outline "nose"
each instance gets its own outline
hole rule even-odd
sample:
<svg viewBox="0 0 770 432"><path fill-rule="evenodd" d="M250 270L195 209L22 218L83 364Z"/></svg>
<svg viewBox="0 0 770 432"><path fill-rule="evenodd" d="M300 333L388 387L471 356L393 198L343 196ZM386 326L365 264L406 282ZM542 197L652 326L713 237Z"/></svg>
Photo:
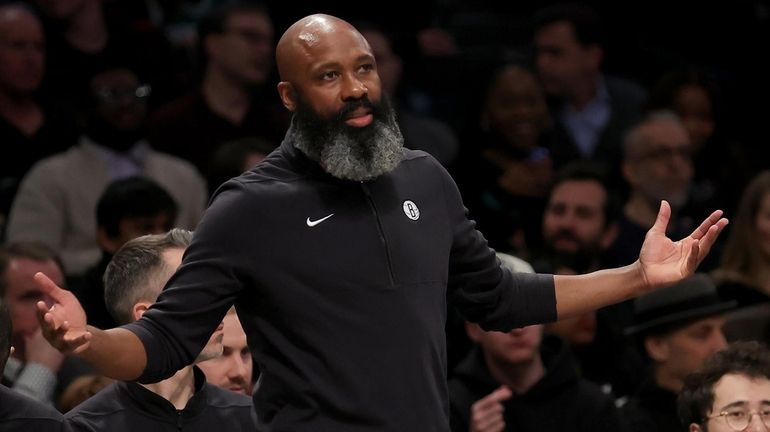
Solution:
<svg viewBox="0 0 770 432"><path fill-rule="evenodd" d="M751 413L750 421L748 427L744 430L751 432L767 432L768 428L763 421L761 415L755 412Z"/></svg>
<svg viewBox="0 0 770 432"><path fill-rule="evenodd" d="M228 369L228 376L231 381L241 382L245 382L246 372L246 366L241 359L239 355L232 355L229 360L230 365Z"/></svg>
<svg viewBox="0 0 770 432"><path fill-rule="evenodd" d="M345 75L342 92L341 96L343 101L354 100L359 99L368 94L368 89L364 83L359 79L359 77L352 73L350 73Z"/></svg>

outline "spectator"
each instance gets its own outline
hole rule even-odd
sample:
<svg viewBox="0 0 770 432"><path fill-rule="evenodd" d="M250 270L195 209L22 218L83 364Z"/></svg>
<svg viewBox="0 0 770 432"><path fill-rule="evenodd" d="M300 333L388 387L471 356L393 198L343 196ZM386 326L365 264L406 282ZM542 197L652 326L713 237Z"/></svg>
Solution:
<svg viewBox="0 0 770 432"><path fill-rule="evenodd" d="M244 395L251 396L254 379L253 374L253 364L245 333L234 308L231 308L223 320L222 355L199 363L198 366L204 373L208 382L212 384Z"/></svg>
<svg viewBox="0 0 770 432"><path fill-rule="evenodd" d="M12 341L15 351L5 364L2 381L18 392L52 406L64 387L78 376L91 370L89 366L79 359L62 355L45 342L35 315L35 302L47 299L34 282L32 278L35 273L42 272L60 283L64 283L64 277L58 259L52 251L43 245L34 243L12 243L0 248L0 295L8 306L13 326Z"/></svg>
<svg viewBox="0 0 770 432"><path fill-rule="evenodd" d="M109 65L92 77L90 91L91 103L88 127L77 145L66 152L47 158L35 165L24 179L18 196L13 205L7 234L10 241L36 241L46 244L57 252L64 264L65 273L69 277L81 276L87 269L98 262L101 254L98 246L96 230L96 210L98 199L112 180L139 175L145 176L155 181L173 197L179 209L174 226L193 228L200 217L208 196L203 178L187 161L155 151L144 138L144 130L149 90L131 70L119 66Z"/></svg>
<svg viewBox="0 0 770 432"><path fill-rule="evenodd" d="M751 181L742 194L736 215L734 219L735 223L728 236L722 258L721 266L713 272L720 294L723 298L735 300L742 306L749 306L770 301L770 171L766 171L760 173Z"/></svg>
<svg viewBox="0 0 770 432"><path fill-rule="evenodd" d="M0 4L0 140L3 146L4 155L0 160L0 243L4 237L5 227L13 199L24 175L40 159L65 149L74 143L76 139L74 120L67 112L48 101L41 101L38 92L44 76L46 53L43 30L39 19L29 8L21 3Z"/></svg>
<svg viewBox="0 0 770 432"><path fill-rule="evenodd" d="M207 383L203 372L195 366L186 366L167 379L156 383L144 384L129 382L115 382L67 413L64 417L73 432L113 430L160 430L174 428L187 431L235 430L242 431L255 429L251 403L248 397L237 395ZM114 256L105 273L105 301L117 323L124 324L139 319L154 302L165 284L181 263L182 255L192 240L192 232L174 229L163 235L149 235L130 240ZM222 334L220 326L197 356L196 363L222 355Z"/></svg>
<svg viewBox="0 0 770 432"><path fill-rule="evenodd" d="M755 342L737 342L710 357L701 369L687 377L678 401L679 414L683 424L688 426L690 432L720 432L741 431L760 432L770 430L770 361L770 353L765 346Z"/></svg>
<svg viewBox="0 0 770 432"><path fill-rule="evenodd" d="M543 336L543 327L538 325L515 329L505 333L484 331L475 323L466 323L467 334L477 345L458 367L449 383L451 424L452 431L528 431L551 430L600 431L622 431L621 421L612 399L602 393L599 387L579 377L576 366L565 343L552 336Z"/></svg>
<svg viewBox="0 0 770 432"><path fill-rule="evenodd" d="M24 432L32 430L42 432L66 432L65 426L60 413L51 407L29 398L9 389L4 385L0 383L0 432ZM4 299L0 295L0 370L4 370L7 359L14 349L11 344L12 332L12 323Z"/></svg>
<svg viewBox="0 0 770 432"><path fill-rule="evenodd" d="M201 84L193 93L170 102L153 113L149 131L150 142L159 149L189 160L202 172L209 172L212 155L221 144L246 137L259 137L277 145L283 138L290 120L275 96L273 85L269 85L269 78L274 69L273 59L274 28L266 9L259 4L237 3L226 5L215 10L200 22L198 33L200 51L203 62L203 75Z"/></svg>
<svg viewBox="0 0 770 432"><path fill-rule="evenodd" d="M735 307L735 302L722 302L719 298L713 283L706 274L696 274L690 278L662 290L637 298L634 304L634 324L628 328L627 334L636 336L646 355L651 360L651 369L638 391L622 409L632 432L677 432L685 429L677 415L676 398L682 389L686 376L702 367L708 357L727 346L722 328L725 322L723 313Z"/></svg>
<svg viewBox="0 0 770 432"><path fill-rule="evenodd" d="M143 235L164 233L171 229L178 213L178 208L172 197L160 186L152 180L142 177L130 177L116 180L109 184L99 199L96 209L96 237L101 253L101 260L95 265L89 268L82 277L69 280L70 288L81 302L90 321L99 328L112 328L118 325L110 315L104 302L104 273L113 255L129 240Z"/></svg>
<svg viewBox="0 0 770 432"><path fill-rule="evenodd" d="M535 65L545 91L552 99L552 114L554 118L556 136L552 150L552 156L557 167L576 159L589 159L604 166L613 182L620 179L619 168L622 154L622 135L641 117L641 110L646 97L645 91L639 86L629 81L602 73L601 66L604 55L601 23L598 14L588 6L577 4L559 4L538 11L534 18Z"/></svg>

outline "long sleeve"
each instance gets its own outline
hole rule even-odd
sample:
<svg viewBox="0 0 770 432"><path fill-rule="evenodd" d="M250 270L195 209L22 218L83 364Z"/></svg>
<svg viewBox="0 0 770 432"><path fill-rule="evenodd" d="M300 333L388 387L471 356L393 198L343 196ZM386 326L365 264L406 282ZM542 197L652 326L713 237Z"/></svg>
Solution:
<svg viewBox="0 0 770 432"><path fill-rule="evenodd" d="M444 175L444 192L451 225L453 229L449 268L449 299L466 319L479 323L484 329L505 331L530 324L554 321L556 317L556 302L553 275L546 275L519 273L513 274L501 266L493 250L488 247L486 240L480 232L475 229L475 223L469 219L456 185L446 171L440 168Z"/></svg>

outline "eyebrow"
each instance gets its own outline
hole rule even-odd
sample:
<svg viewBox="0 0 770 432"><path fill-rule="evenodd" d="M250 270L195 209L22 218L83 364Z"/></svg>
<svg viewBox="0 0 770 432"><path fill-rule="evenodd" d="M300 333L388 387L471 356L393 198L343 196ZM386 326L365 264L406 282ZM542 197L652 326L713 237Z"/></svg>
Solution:
<svg viewBox="0 0 770 432"><path fill-rule="evenodd" d="M322 63L315 65L311 66L311 70L315 71L317 70L321 70L329 68L338 67L342 64L337 61L331 61L329 62ZM356 63L364 61L375 61L374 56L370 54L363 54L356 57L355 61Z"/></svg>
<svg viewBox="0 0 770 432"><path fill-rule="evenodd" d="M727 409L738 407L744 407L749 404L749 401L736 401L722 407L720 411L723 411ZM765 406L770 406L770 400L762 400L761 402L760 400L760 405Z"/></svg>

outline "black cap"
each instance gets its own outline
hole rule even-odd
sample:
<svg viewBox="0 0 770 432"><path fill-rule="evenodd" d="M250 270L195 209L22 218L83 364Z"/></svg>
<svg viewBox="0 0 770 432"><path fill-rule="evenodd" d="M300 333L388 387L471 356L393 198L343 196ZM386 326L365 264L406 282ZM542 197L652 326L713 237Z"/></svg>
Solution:
<svg viewBox="0 0 770 432"><path fill-rule="evenodd" d="M698 273L671 286L641 296L634 301L634 310L633 325L626 328L625 334L630 335L642 333L666 326L674 326L679 323L683 324L727 311L736 307L737 302L733 301L723 302L718 295L714 283L706 274Z"/></svg>

